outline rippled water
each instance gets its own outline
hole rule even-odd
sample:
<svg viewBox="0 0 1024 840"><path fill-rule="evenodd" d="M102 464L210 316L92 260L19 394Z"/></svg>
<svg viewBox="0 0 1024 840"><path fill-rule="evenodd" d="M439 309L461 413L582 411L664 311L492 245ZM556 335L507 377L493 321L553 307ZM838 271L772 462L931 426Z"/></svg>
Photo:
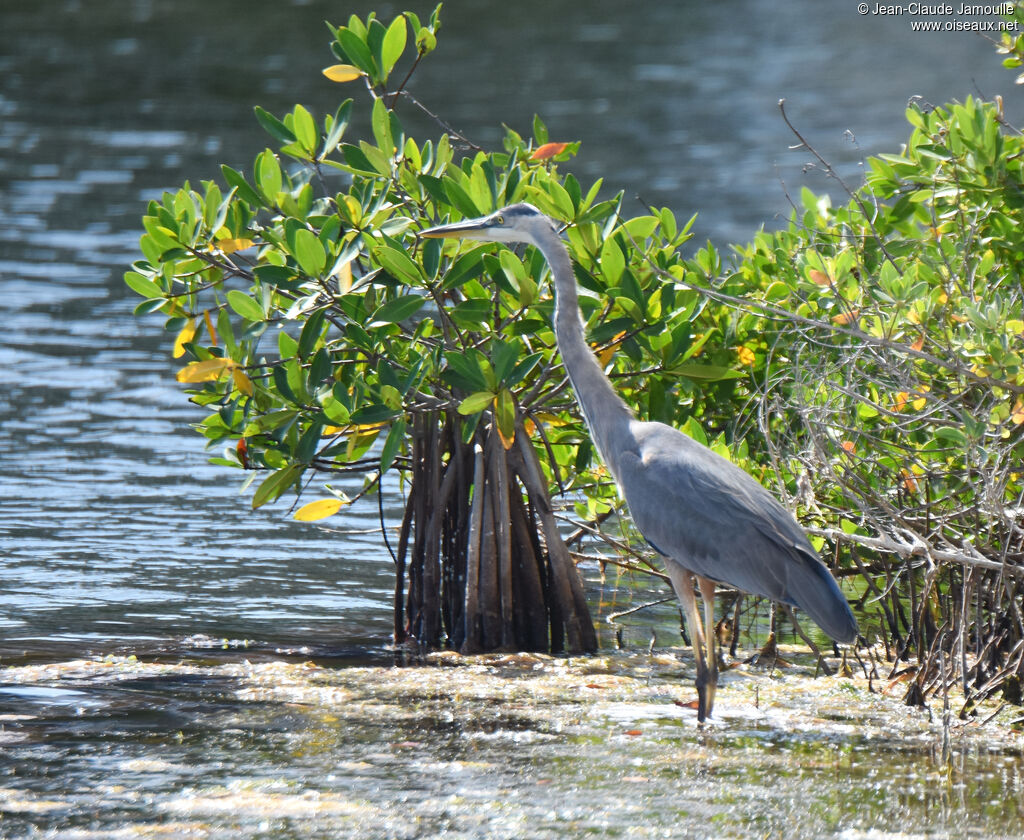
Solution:
<svg viewBox="0 0 1024 840"><path fill-rule="evenodd" d="M699 728L686 701L692 698L690 656L667 651L653 657L640 653L568 660L539 656L432 657L431 665L409 668L352 667L333 669L279 662L171 665L114 660L9 669L10 685L0 687L0 742L6 754L0 775L0 835L86 840L128 837L273 838L576 838L840 838L844 840L1019 838L1024 818L1024 738L999 726L952 720L949 757L943 757L941 717L900 705L859 676L816 682L806 664L770 670L744 667L724 673L713 723Z"/></svg>
<svg viewBox="0 0 1024 840"><path fill-rule="evenodd" d="M333 530L292 522L281 505L251 513L237 472L211 466L189 424L200 419L174 383L169 341L154 319L133 319L134 298L120 278L136 254L141 209L163 189L217 175L220 162L244 168L267 142L251 116L254 103L279 113L299 100L315 111L333 110L340 90L318 76L329 57L323 23L372 6L323 0L265 2L0 0L0 665L52 661L115 651L148 659L255 660L279 650L334 663L381 657L390 629L391 562L378 536L373 505L346 512ZM320 796L341 814L352 794L378 837L449 831L455 836L571 835L632 836L633 823L649 825L642 836L673 836L673 814L697 837L705 815L728 836L744 836L743 819L766 834L782 829L800 801L732 819L727 797L766 796L764 761L723 771L690 759L699 742L672 753L673 731L637 740L614 725L605 738L584 727L563 741L564 712L534 726L503 721L418 735L418 719L359 721L303 712L302 698L246 707L245 678L211 666L195 674L131 674L124 659L107 674L0 675L0 837L60 826L60 837L122 837L121 822L143 831L156 807L160 832L175 818L198 836L298 836L360 836L351 821L288 820ZM418 96L469 136L493 146L504 121L525 132L534 111L543 114L555 138L585 141L575 171L687 216L699 209L698 239L741 240L788 208L782 186L836 190L818 176L800 174L807 155L792 152L775 103L786 96L792 118L854 182L862 155L899 148L905 99L916 93L936 102L980 91L1003 94L1011 119L1023 112L1020 93L985 41L970 34L914 36L905 22L857 15L853 3L552 3L467 1L447 3L441 47L413 86ZM900 817L857 823L834 788L813 824L827 834L844 825L847 837L895 836ZM647 778L653 761L656 779L646 811L628 802L605 819L593 813L591 789L610 798L623 776ZM1017 809L987 823L996 837L1021 813L1019 755L983 767L995 802L1002 784ZM769 720L745 744L738 732L730 756L800 749ZM626 645L645 647L653 627L671 642L673 606L632 617ZM678 791L724 772L739 775L704 811L696 795L677 803ZM591 568L591 592L603 615L646 594L599 585ZM976 784L943 824L961 830L984 805ZM263 802L268 814L219 820L212 835L202 833L218 807L243 812ZM423 778L469 783L459 800ZM437 126L408 113L413 132L434 135ZM414 821L388 823L389 809L406 807ZM868 804L884 811L900 799L879 795ZM443 718L435 697L423 711L435 723ZM919 780L906 787L908 804L928 786ZM471 820L496 813L490 835ZM622 762L592 763L628 746ZM386 707L422 701L408 692ZM532 801L524 783L550 792ZM914 804L907 813L926 820L928 808ZM524 743L552 745L520 752Z"/></svg>
<svg viewBox="0 0 1024 840"><path fill-rule="evenodd" d="M315 110L331 110L340 91L318 75L328 55L322 22L372 7L368 3L276 2L254 11L245 2L139 1L111 4L46 0L0 7L0 608L0 654L146 645L192 636L347 646L379 645L389 632L390 561L375 536L331 533L291 522L282 507L250 513L234 471L211 467L188 424L199 419L172 381L173 364L157 318L136 320L120 275L135 257L142 204L165 188L215 175L222 161L245 167L266 141L250 113L256 102L279 112L299 99ZM701 210L700 236L741 239L786 207L778 176L797 180L805 156L792 154L774 102L786 95L794 119L854 174L862 151L894 148L904 133L902 106L916 92L935 100L1012 87L987 44L975 36L911 36L904 23L862 17L838 3L651 3L628 11L612 1L555 9L548 4L463 2L447 7L440 51L426 64L414 90L467 135L496 144L502 120L526 130L535 110L549 121L553 136L585 140L576 170L685 213ZM374 528L377 512L370 506L348 512L339 527L353 532ZM433 135L437 127L409 113L411 129ZM1009 114L1019 111L1016 90L1006 96ZM842 139L849 127L864 149Z"/></svg>

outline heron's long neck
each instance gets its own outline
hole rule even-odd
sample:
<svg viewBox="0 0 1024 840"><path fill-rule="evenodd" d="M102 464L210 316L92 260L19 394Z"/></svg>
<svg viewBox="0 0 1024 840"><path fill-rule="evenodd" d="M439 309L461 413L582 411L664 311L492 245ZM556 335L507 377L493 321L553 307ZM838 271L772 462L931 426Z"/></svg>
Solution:
<svg viewBox="0 0 1024 840"><path fill-rule="evenodd" d="M633 414L615 391L586 341L582 316L579 308L576 282L568 253L561 241L539 247L551 269L555 291L555 331L558 348L570 380L599 453L614 475L617 471L617 454L630 447L630 424Z"/></svg>

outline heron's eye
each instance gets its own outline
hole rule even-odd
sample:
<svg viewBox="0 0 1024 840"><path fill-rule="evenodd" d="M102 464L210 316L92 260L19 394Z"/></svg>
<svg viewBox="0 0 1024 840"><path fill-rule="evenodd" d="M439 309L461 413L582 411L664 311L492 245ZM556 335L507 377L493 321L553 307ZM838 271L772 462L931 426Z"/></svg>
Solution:
<svg viewBox="0 0 1024 840"><path fill-rule="evenodd" d="M503 225L505 224L505 220L503 216L497 216L495 219L495 223L499 225Z"/></svg>

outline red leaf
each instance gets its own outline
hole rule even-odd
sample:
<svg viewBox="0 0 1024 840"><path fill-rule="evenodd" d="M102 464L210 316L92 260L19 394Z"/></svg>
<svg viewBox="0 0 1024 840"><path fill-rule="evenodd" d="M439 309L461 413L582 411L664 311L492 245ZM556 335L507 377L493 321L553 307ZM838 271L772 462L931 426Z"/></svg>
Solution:
<svg viewBox="0 0 1024 840"><path fill-rule="evenodd" d="M563 152L568 147L569 143L549 142L538 147L530 156L529 160L547 160Z"/></svg>

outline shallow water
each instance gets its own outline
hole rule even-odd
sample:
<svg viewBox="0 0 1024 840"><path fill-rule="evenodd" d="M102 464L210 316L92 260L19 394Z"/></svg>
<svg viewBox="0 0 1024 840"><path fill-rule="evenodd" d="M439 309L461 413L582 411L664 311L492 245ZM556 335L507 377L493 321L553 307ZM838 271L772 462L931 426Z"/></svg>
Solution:
<svg viewBox="0 0 1024 840"><path fill-rule="evenodd" d="M1019 837L1024 818L1024 734L1006 729L1007 714L991 723L952 721L948 759L943 758L941 716L901 706L880 681L853 676L817 680L798 654L783 652L795 664L775 669L742 666L724 673L713 723L699 728L692 707L690 656L666 649L657 655L621 654L573 659L523 655L464 658L442 654L419 666L323 668L311 662L168 665L120 658L8 669L0 694L4 767L0 782L0 830L11 838L46 829L53 838L192 836L206 838L332 837L451 838L675 837L910 838Z"/></svg>
<svg viewBox="0 0 1024 840"><path fill-rule="evenodd" d="M528 668L387 670L392 570L372 505L349 510L331 528L296 524L281 505L251 513L237 473L210 465L189 424L200 419L174 385L170 343L154 319L136 320L121 275L135 257L142 206L162 190L216 175L221 162L245 169L267 141L251 115L254 103L279 113L299 100L315 111L333 110L341 93L318 74L329 58L322 22L381 4L304 0L269 3L130 0L6 2L0 2L0 719L0 836L120 837L515 836L765 836L785 829L800 836L1020 836L1020 754L991 747L988 734L963 749L955 781L936 783L934 730L922 741L870 729L865 715L842 710L805 730L784 711L746 723L722 712L723 725L700 737L672 698L690 698L688 660L635 677L603 690L605 676L559 685L560 697L531 693L542 681ZM792 150L775 102L786 96L791 117L854 184L864 154L896 150L907 132L901 112L911 94L936 102L977 92L1004 94L1008 116L1021 123L1021 95L987 43L973 34L911 35L907 22L856 15L852 3L672 3L498 4L466 0L447 4L441 46L413 85L418 96L477 142L495 145L504 121L527 133L533 112L542 113L555 138L584 140L574 171L688 216L698 209L697 240L740 241L788 211L784 187L837 191ZM663 605L623 619L625 645L633 651L678 641L675 606ZM601 617L663 594L645 581L605 582L586 566L592 602ZM434 136L438 127L409 113L410 130ZM897 690L877 719L902 715ZM558 661L539 670L572 678L576 669Z"/></svg>

